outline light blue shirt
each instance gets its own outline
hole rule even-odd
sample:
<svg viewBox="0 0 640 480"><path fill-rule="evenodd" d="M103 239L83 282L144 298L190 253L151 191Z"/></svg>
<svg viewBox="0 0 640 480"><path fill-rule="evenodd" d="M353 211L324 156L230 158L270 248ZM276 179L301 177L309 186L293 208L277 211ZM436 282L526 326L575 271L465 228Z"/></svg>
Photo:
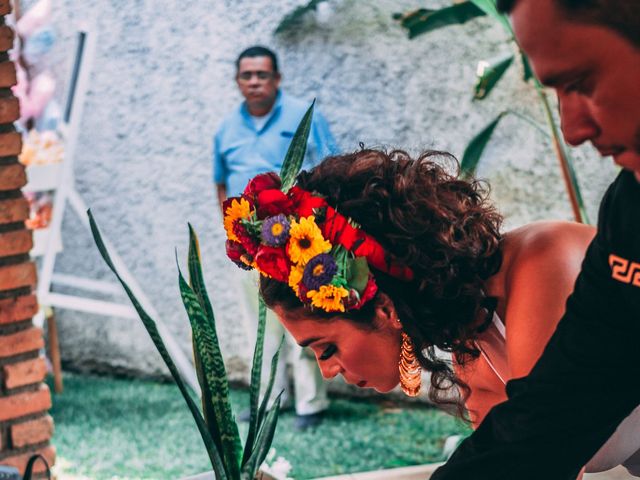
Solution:
<svg viewBox="0 0 640 480"><path fill-rule="evenodd" d="M311 104L279 91L274 106L266 123L258 130L244 102L233 112L225 118L214 137L213 158L213 179L216 184L225 184L227 196L236 196L242 193L249 180L258 174L272 171L279 172L290 143L299 123ZM302 168L309 169L319 163L324 157L337 153L338 149L327 122L318 111L314 110L305 159Z"/></svg>

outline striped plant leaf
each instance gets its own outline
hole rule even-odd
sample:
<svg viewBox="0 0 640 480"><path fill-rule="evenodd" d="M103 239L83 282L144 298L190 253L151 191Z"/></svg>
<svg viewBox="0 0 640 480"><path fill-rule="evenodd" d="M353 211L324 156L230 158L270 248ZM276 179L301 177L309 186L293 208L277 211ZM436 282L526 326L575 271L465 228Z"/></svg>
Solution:
<svg viewBox="0 0 640 480"><path fill-rule="evenodd" d="M163 342L154 320L150 318L128 286L117 271L104 244L97 225L90 210L87 211L93 238L102 257L120 282L139 315L153 342L169 370L191 412L204 443L214 471L218 480L231 480L227 475L222 459L210 434L206 424L198 408Z"/></svg>
<svg viewBox="0 0 640 480"><path fill-rule="evenodd" d="M196 344L202 369L202 373L209 390L218 431L223 450L221 454L225 461L228 476L232 479L239 478L241 444L237 425L233 416L229 398L229 387L225 368L216 333L199 302L198 297L185 280L180 270L178 270L179 285L183 302L192 326L193 338Z"/></svg>
<svg viewBox="0 0 640 480"><path fill-rule="evenodd" d="M284 342L284 335L281 339L279 346L272 358L271 362L270 371L270 375L268 383L258 412L257 419L258 431L262 427L264 420L267 407L273 388L277 367L278 362L282 346ZM279 395L282 393L284 392L280 392Z"/></svg>
<svg viewBox="0 0 640 480"><path fill-rule="evenodd" d="M266 318L266 306L260 297L259 300L258 328L256 337L251 374L250 391L250 415L249 428L246 440L243 455L242 464L243 468L253 451L253 446L257 432L259 428L258 419L258 406L261 384L263 352Z"/></svg>
<svg viewBox="0 0 640 480"><path fill-rule="evenodd" d="M253 480L259 468L264 461L270 449L277 424L278 417L282 393L275 399L274 404L267 414L264 423L258 433L256 440L256 444L251 456L245 465L242 470L242 480Z"/></svg>
<svg viewBox="0 0 640 480"><path fill-rule="evenodd" d="M314 100L302 119L298 126L290 144L280 171L280 176L282 180L282 191L287 192L293 185L303 163L306 151L312 120L315 102Z"/></svg>
<svg viewBox="0 0 640 480"><path fill-rule="evenodd" d="M212 327L215 332L215 324L213 310L206 291L201 266L199 245L197 236L191 224L188 224L190 239L188 257L189 283L196 295L208 318L212 319ZM194 338L192 339L194 362L198 380L201 387L202 398L201 399L203 416L219 452L223 452L223 446L221 440L221 433L217 423L212 398L212 393L204 375L201 358Z"/></svg>
<svg viewBox="0 0 640 480"><path fill-rule="evenodd" d="M250 414L249 431L245 443L242 465L244 467L251 456L253 452L256 436L262 425L265 412L273 387L276 373L277 365L284 338L283 336L276 352L272 358L269 378L262 402L258 408L259 397L261 384L262 370L263 348L266 319L266 306L262 298L259 298L259 313L258 330L251 374L250 399Z"/></svg>

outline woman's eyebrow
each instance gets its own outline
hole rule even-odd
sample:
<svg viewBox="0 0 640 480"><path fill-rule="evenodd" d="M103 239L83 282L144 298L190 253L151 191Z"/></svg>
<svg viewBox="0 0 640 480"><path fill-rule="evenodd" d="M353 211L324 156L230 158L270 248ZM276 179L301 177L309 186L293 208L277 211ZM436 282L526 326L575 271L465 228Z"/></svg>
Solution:
<svg viewBox="0 0 640 480"><path fill-rule="evenodd" d="M321 339L321 337L314 337L310 338L298 343L300 347L306 347L315 342Z"/></svg>

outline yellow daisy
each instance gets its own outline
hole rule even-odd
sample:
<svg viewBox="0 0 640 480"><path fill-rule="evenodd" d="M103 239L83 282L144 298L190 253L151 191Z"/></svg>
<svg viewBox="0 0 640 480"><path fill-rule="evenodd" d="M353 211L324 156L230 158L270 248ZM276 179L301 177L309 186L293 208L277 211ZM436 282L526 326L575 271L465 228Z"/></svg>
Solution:
<svg viewBox="0 0 640 480"><path fill-rule="evenodd" d="M307 297L312 300L312 305L322 309L327 312L339 311L344 312L345 310L342 299L348 296L348 290L342 287L337 287L333 285L323 285L317 290L312 290L307 293Z"/></svg>
<svg viewBox="0 0 640 480"><path fill-rule="evenodd" d="M291 260L295 263L305 264L312 258L319 254L328 252L331 248L331 243L323 238L322 233L320 229L315 222L315 218L312 214L311 216L302 218L298 221L292 220L289 233L290 237L288 244L288 252Z"/></svg>
<svg viewBox="0 0 640 480"><path fill-rule="evenodd" d="M303 276L304 268L302 265L295 265L291 268L288 280L288 284L295 292L297 296L299 293L299 285L302 280Z"/></svg>
<svg viewBox="0 0 640 480"><path fill-rule="evenodd" d="M241 197L239 202L236 198L232 200L230 206L226 208L224 219L224 227L226 231L228 239L234 241L241 242L233 231L234 224L236 220L249 218L252 212L249 202Z"/></svg>

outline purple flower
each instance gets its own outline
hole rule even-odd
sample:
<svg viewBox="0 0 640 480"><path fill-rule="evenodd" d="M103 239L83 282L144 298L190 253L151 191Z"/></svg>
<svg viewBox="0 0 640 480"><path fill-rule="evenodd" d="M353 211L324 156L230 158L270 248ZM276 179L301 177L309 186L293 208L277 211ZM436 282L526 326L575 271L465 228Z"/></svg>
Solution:
<svg viewBox="0 0 640 480"><path fill-rule="evenodd" d="M336 262L332 255L325 253L314 256L309 262L308 262L304 269L302 282L308 290L317 290L323 285L329 284L338 270Z"/></svg>
<svg viewBox="0 0 640 480"><path fill-rule="evenodd" d="M284 245L288 241L289 235L290 223L284 214L280 214L275 216L269 217L263 221L261 233L263 242L269 246L276 247Z"/></svg>

